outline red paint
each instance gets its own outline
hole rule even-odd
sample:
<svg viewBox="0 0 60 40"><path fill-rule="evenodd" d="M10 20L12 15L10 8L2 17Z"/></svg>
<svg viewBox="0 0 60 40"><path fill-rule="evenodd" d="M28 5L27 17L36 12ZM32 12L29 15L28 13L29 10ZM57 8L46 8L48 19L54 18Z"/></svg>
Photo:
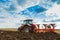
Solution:
<svg viewBox="0 0 60 40"><path fill-rule="evenodd" d="M34 31L40 32L42 30L44 32L49 32L47 31L54 32L55 24L50 24L52 28L47 28L48 26L48 24L44 24L42 25L46 28L41 28L43 29L39 28L40 26L40 24L31 24L33 28L34 26ZM22 24L21 28L23 29L24 26Z"/></svg>

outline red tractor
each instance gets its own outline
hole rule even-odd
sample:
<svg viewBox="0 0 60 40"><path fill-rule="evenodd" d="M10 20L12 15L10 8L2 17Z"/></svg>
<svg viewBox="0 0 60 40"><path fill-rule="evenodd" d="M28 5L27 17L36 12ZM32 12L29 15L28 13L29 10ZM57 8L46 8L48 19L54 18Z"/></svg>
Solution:
<svg viewBox="0 0 60 40"><path fill-rule="evenodd" d="M33 24L32 20L33 21L32 19L27 19L25 20L24 20L22 25L18 28L18 31L23 32L34 32L36 28L37 27Z"/></svg>
<svg viewBox="0 0 60 40"><path fill-rule="evenodd" d="M46 24L43 24L44 28L40 29L42 28L38 28L40 27L40 24L33 24L33 20L31 19L27 19L25 20L24 20L22 25L18 28L18 31L23 32L38 32L38 33L42 31L43 32L54 32L55 24L48 24L50 25ZM41 25L41 27L42 27L42 26Z"/></svg>

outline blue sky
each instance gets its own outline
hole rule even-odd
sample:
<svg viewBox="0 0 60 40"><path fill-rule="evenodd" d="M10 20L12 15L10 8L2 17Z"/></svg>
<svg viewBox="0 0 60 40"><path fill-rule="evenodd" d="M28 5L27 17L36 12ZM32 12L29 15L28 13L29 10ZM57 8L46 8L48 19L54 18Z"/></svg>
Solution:
<svg viewBox="0 0 60 40"><path fill-rule="evenodd" d="M22 22L20 21L28 18L35 20L34 21L35 23L46 22L54 22L52 23L56 22L56 24L59 23L58 27L56 28L60 28L59 26L60 24L60 1L58 0L0 0L0 27L3 28L7 28L5 27L10 28L15 27L15 28L19 27Z"/></svg>

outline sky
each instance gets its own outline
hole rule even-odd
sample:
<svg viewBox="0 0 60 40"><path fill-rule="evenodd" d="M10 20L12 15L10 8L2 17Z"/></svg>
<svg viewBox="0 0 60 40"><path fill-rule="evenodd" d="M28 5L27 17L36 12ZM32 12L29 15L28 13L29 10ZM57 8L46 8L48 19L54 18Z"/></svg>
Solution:
<svg viewBox="0 0 60 40"><path fill-rule="evenodd" d="M60 27L60 1L58 0L0 0L0 28L17 28L22 24L23 20L28 18L29 19L33 19L33 22L37 24L50 23L55 23L57 27L56 28L56 29L60 29L59 25Z"/></svg>

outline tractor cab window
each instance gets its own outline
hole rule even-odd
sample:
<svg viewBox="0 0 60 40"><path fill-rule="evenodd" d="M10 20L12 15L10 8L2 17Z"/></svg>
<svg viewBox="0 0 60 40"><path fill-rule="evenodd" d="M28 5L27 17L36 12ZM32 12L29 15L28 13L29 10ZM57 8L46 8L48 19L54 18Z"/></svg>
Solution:
<svg viewBox="0 0 60 40"><path fill-rule="evenodd" d="M29 21L29 24L32 24L32 21Z"/></svg>
<svg viewBox="0 0 60 40"><path fill-rule="evenodd" d="M24 20L24 24L32 24L32 20Z"/></svg>

